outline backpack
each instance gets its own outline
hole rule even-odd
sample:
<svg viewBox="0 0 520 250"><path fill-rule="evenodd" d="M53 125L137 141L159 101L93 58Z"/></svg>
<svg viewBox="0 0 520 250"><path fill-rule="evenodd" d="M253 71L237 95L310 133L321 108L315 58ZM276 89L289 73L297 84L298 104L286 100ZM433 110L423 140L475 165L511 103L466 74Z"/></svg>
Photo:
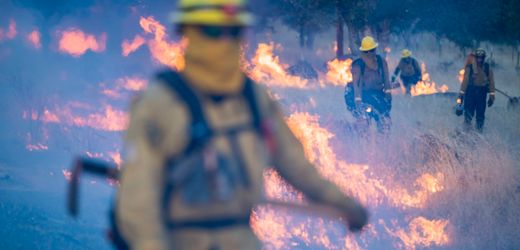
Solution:
<svg viewBox="0 0 520 250"><path fill-rule="evenodd" d="M241 224L249 224L249 216L242 218L219 216L214 218L190 219L181 221L172 219L169 215L172 204L172 194L178 193L185 205L196 210L204 209L209 204L213 202L225 202L225 200L211 200L216 197L223 199L233 194L233 189L240 185L248 187L250 183L243 160L235 150L241 150L232 145L239 166L240 179L230 175L229 169L225 169L225 164L219 165L227 159L217 158L217 167L209 172L204 169L204 160L201 155L210 143L211 139L217 135L232 136L244 130L250 129L255 131L264 141L269 151L272 152L273 142L269 128L262 118L256 98L254 83L247 77L241 95L246 101L251 113L252 121L249 125L218 131L212 128L207 121L199 99L195 93L176 71L167 70L158 74L157 79L180 98L186 105L191 115L191 122L189 128L190 140L184 150L175 156L168 159L165 167L166 181L163 196L162 208L164 212L165 227L171 230L182 228L197 228L212 229ZM115 209L111 210L110 216L111 228L110 237L115 246L119 249L130 249L119 230L116 221ZM214 181L221 182L221 188L216 189L208 183L208 177L215 177Z"/></svg>
<svg viewBox="0 0 520 250"><path fill-rule="evenodd" d="M206 119L198 97L189 86L185 83L180 75L172 71L159 73L158 78L173 92L177 93L183 100L191 112L191 124L190 129L191 139L183 152L167 160L165 174L167 178L163 202L163 211L167 212L174 211L183 211L182 219L176 217L176 213L165 217L167 228L174 229L187 227L204 228L210 228L235 224L249 224L249 216L238 218L229 214L233 205L242 203L238 196L238 189L248 190L251 185L243 157L243 153L238 143L237 135L246 130L253 130L263 139L265 132L262 125L262 120L256 99L253 82L248 78L246 78L241 96L246 100L252 119L251 123L229 128L217 129L212 128ZM211 142L216 136L223 136L229 140L232 151L230 155L218 152ZM216 204L225 207L229 207L228 211L221 213L213 212L208 216L207 207ZM200 217L205 214L207 218Z"/></svg>
<svg viewBox="0 0 520 250"><path fill-rule="evenodd" d="M484 67L484 72L486 76L488 79L489 81L490 67L489 63L485 62L484 61L483 69ZM469 67L470 78L468 84L469 85L473 85L473 67L471 67L471 65L466 66Z"/></svg>
<svg viewBox="0 0 520 250"><path fill-rule="evenodd" d="M345 87L344 96L345 101L347 108L347 110L351 112L355 111L356 107L355 100L355 96L353 82L348 82ZM366 66L364 62L361 58L357 58L352 64L352 66L357 65L360 67L360 73L361 73L357 84L359 85L359 83L364 75ZM383 60L378 54L376 57L376 59L378 67L378 71L384 84L385 80Z"/></svg>

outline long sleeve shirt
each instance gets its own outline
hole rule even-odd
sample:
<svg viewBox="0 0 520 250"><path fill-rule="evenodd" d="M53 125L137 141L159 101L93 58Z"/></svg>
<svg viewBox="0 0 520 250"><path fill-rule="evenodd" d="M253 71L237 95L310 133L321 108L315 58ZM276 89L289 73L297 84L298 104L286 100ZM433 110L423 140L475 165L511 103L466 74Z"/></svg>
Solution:
<svg viewBox="0 0 520 250"><path fill-rule="evenodd" d="M208 249L216 244L220 249L260 249L260 244L248 226L222 232L198 230L169 232L164 226L161 215L161 197L163 190L163 179L165 159L172 155L179 154L188 142L188 130L190 115L184 103L161 84L152 84L131 109L130 122L126 140L128 156L125 160L118 196L117 211L117 220L123 235L129 241L133 249L170 249L174 243L176 249ZM273 136L277 149L271 157L272 163L281 176L312 200L344 210L352 207L354 201L340 191L336 186L322 178L314 167L304 156L304 150L287 125L277 103L270 99L265 89L259 85L255 85L260 109L273 124ZM254 204L263 201L263 172L268 162L265 154L261 153L263 141L252 132L239 134L238 139L251 184L250 189L242 191L240 211L228 211L235 214L240 213L249 214ZM209 123L213 126L224 127L243 123L251 119L250 111L240 98L229 98L217 104L210 101L204 101L202 105ZM215 145L226 151L225 141ZM207 208L208 214L219 208ZM190 213L190 211L178 211L178 214Z"/></svg>
<svg viewBox="0 0 520 250"><path fill-rule="evenodd" d="M494 95L495 89L494 73L490 67L487 76L485 71L482 67L478 66L476 70L472 70L472 64L468 64L465 69L464 76L460 91L463 95L467 90L467 89L470 84L476 86L483 87L488 86L488 92Z"/></svg>

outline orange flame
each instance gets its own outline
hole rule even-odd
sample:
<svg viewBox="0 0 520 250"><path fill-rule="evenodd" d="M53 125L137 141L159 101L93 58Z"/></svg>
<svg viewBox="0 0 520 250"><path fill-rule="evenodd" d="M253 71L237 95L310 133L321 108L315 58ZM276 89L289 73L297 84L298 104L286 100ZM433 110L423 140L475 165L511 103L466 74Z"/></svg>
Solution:
<svg viewBox="0 0 520 250"><path fill-rule="evenodd" d="M142 36L138 35L136 35L132 41L124 40L121 46L122 46L122 55L126 57L127 56L138 49L143 45L144 45L146 41L145 40Z"/></svg>
<svg viewBox="0 0 520 250"><path fill-rule="evenodd" d="M117 80L116 83L119 88L122 88L129 91L139 91L143 90L146 86L148 82L144 79L137 77L124 77Z"/></svg>
<svg viewBox="0 0 520 250"><path fill-rule="evenodd" d="M72 179L72 172L71 172L68 170L62 170L62 172L66 180L70 182Z"/></svg>
<svg viewBox="0 0 520 250"><path fill-rule="evenodd" d="M352 62L354 62L350 59L344 60L334 59L334 60L327 62L327 66L328 70L326 74L327 83L328 82L334 84L332 85L343 86L347 84L345 83L351 82L353 78L352 75L351 70Z"/></svg>
<svg viewBox="0 0 520 250"><path fill-rule="evenodd" d="M115 151L117 152L109 152L108 155L118 167L120 167L122 163L122 160L121 155L119 151Z"/></svg>
<svg viewBox="0 0 520 250"><path fill-rule="evenodd" d="M465 69L461 69L458 74L458 79L461 84L463 82L465 73Z"/></svg>
<svg viewBox="0 0 520 250"><path fill-rule="evenodd" d="M166 65L175 69L180 70L184 69L185 63L183 55L184 55L184 50L187 45L187 39L182 39L179 43L175 43L167 41L166 34L166 28L161 24L155 20L153 16L146 17L141 17L140 21L140 25L145 32L154 35L153 39L146 41L152 55L153 59L162 64Z"/></svg>
<svg viewBox="0 0 520 250"><path fill-rule="evenodd" d="M85 117L73 114L72 109L74 105L70 105L63 108L52 111L45 109L42 116L38 119L46 123L63 123L67 125L82 127L89 127L100 130L113 131L121 131L126 129L128 121L127 113L116 109L109 105L104 105L101 113L93 113L89 114Z"/></svg>
<svg viewBox="0 0 520 250"><path fill-rule="evenodd" d="M417 217L412 220L409 224L409 232L403 229L399 229L395 232L393 232L387 228L386 229L388 233L400 239L403 243L406 249L414 249L418 247L428 247L434 245L441 246L446 245L450 242L449 237L446 231L446 226L447 228L449 222L446 220L429 220L423 217Z"/></svg>
<svg viewBox="0 0 520 250"><path fill-rule="evenodd" d="M29 151L37 151L48 150L48 146L44 145L40 143L36 143L38 144L28 144L26 145L26 149Z"/></svg>
<svg viewBox="0 0 520 250"><path fill-rule="evenodd" d="M26 38L29 43L32 47L36 49L40 49L42 45L41 44L40 32L37 30L33 30L28 34Z"/></svg>
<svg viewBox="0 0 520 250"><path fill-rule="evenodd" d="M268 44L260 43L250 64L245 62L246 71L251 78L258 82L266 84L269 86L278 87L308 88L308 81L299 77L288 74L286 70L288 66L280 62L279 57L274 55L273 53L275 45L272 43Z"/></svg>
<svg viewBox="0 0 520 250"><path fill-rule="evenodd" d="M442 86L438 88L436 87L436 83L430 79L430 74L426 71L426 67L424 63L423 64L422 62L421 67L423 73L422 76L422 80L417 83L416 85L411 87L411 95L413 96L424 95L428 95L438 93L443 93L447 92L449 88L448 87L447 85L442 85Z"/></svg>
<svg viewBox="0 0 520 250"><path fill-rule="evenodd" d="M10 19L8 29L6 33L1 27L0 30L0 41L5 40L3 39L11 40L15 38L17 34L16 26L16 22L12 19Z"/></svg>
<svg viewBox="0 0 520 250"><path fill-rule="evenodd" d="M70 54L74 57L79 57L85 53L89 50L96 52L101 52L105 50L106 39L106 35L104 32L98 39L93 35L87 34L80 30L76 28L70 28L70 29L60 32L59 51Z"/></svg>

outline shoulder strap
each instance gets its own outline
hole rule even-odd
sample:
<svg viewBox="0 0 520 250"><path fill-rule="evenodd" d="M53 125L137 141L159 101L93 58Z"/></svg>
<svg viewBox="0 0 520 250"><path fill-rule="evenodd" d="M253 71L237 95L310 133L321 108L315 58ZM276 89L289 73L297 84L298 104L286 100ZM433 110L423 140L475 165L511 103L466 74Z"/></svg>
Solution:
<svg viewBox="0 0 520 250"><path fill-rule="evenodd" d="M376 54L376 59L378 67L378 70L382 80L383 85L385 81L384 69L383 66L384 68L383 62L381 56L377 55Z"/></svg>
<svg viewBox="0 0 520 250"><path fill-rule="evenodd" d="M210 128L205 116L199 100L194 91L189 87L178 73L170 70L166 70L158 74L157 77L169 90L178 94L177 96L186 104L191 114L190 140L184 152L189 152L193 150L197 147L204 144L211 136L213 132Z"/></svg>
<svg viewBox="0 0 520 250"><path fill-rule="evenodd" d="M354 84L357 84L358 86L362 85L359 83L361 82L365 72L365 64L361 58L359 58L353 61L355 62L352 63L353 67L354 65L358 65L360 68L360 76L358 78L358 82ZM348 84L347 85L348 87Z"/></svg>

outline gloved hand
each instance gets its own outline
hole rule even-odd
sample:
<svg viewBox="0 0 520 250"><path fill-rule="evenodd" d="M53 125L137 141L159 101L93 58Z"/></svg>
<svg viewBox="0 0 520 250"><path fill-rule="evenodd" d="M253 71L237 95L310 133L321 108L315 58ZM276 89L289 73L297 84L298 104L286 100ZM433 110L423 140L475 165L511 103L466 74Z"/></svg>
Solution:
<svg viewBox="0 0 520 250"><path fill-rule="evenodd" d="M487 106L489 107L493 106L495 100L495 96L494 95L490 95L488 99Z"/></svg>
<svg viewBox="0 0 520 250"><path fill-rule="evenodd" d="M457 99L457 103L459 104L463 104L464 100L464 95L462 94L460 94Z"/></svg>
<svg viewBox="0 0 520 250"><path fill-rule="evenodd" d="M348 226L350 231L354 232L361 231L368 221L368 214L367 210L358 203L354 201L353 200L350 204L350 205L346 211L344 216L347 220Z"/></svg>
<svg viewBox="0 0 520 250"><path fill-rule="evenodd" d="M392 83L395 82L396 78L396 76L394 75L391 77L391 81Z"/></svg>
<svg viewBox="0 0 520 250"><path fill-rule="evenodd" d="M387 102L391 102L392 98L392 95L390 90L386 90L384 96L384 97Z"/></svg>

